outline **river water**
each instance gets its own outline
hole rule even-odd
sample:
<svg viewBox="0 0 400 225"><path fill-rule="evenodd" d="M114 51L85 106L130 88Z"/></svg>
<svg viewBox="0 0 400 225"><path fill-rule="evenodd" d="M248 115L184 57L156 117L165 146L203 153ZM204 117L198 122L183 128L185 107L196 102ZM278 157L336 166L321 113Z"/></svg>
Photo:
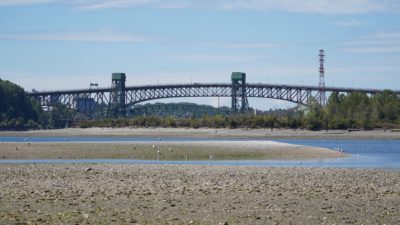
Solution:
<svg viewBox="0 0 400 225"><path fill-rule="evenodd" d="M278 166L325 167L350 168L370 168L393 169L400 170L400 140L274 140L281 142L300 145L322 147L332 149L341 149L351 157L330 159L300 160L242 160L238 161L228 160L220 161L216 160L198 161L164 161L142 160L114 159L77 159L70 160L60 159L48 160L50 159L34 160L0 160L0 163L4 164L17 163L15 164L28 163L107 163L130 164L174 164L219 165L256 166ZM228 139L192 138L178 138L180 137L168 138L130 137L124 138L89 137L0 137L0 142L126 142L149 141L219 141L224 140L237 141L250 140L248 139Z"/></svg>

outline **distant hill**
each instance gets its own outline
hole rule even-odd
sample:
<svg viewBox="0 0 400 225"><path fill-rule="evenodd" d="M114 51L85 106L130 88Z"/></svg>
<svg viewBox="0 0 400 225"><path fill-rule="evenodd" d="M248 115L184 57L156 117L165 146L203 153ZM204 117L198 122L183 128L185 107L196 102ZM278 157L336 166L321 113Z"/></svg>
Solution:
<svg viewBox="0 0 400 225"><path fill-rule="evenodd" d="M192 103L183 102L181 103L156 103L152 104L136 105L129 109L128 114L129 117L142 116L153 116L166 117L171 116L177 118L185 118L194 117L198 118L206 115L211 116L218 115L216 114L229 115L230 113L230 108L225 106L224 107L216 108L212 106L208 105L200 105Z"/></svg>

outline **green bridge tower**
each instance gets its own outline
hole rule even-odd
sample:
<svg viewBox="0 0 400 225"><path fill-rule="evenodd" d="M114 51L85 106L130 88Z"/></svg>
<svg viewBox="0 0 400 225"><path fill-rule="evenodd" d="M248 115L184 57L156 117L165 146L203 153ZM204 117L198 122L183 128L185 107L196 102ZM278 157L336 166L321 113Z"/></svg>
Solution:
<svg viewBox="0 0 400 225"><path fill-rule="evenodd" d="M112 73L112 90L110 94L110 112L111 116L115 118L120 117L125 117L126 113L125 94L125 87L126 77L125 73Z"/></svg>
<svg viewBox="0 0 400 225"><path fill-rule="evenodd" d="M231 77L232 83L232 94L231 92L232 103L231 107L232 113L244 113L247 111L248 107L248 103L246 93L246 85L245 87L246 81L246 74L241 72L233 72Z"/></svg>

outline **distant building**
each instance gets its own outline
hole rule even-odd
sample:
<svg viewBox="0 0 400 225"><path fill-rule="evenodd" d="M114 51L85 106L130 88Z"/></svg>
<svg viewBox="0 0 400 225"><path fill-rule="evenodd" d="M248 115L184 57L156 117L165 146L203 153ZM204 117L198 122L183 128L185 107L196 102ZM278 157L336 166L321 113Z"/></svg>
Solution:
<svg viewBox="0 0 400 225"><path fill-rule="evenodd" d="M89 117L93 117L94 116L96 111L97 103L93 98L84 98L80 97L76 99L76 103L75 107L77 111L84 114Z"/></svg>

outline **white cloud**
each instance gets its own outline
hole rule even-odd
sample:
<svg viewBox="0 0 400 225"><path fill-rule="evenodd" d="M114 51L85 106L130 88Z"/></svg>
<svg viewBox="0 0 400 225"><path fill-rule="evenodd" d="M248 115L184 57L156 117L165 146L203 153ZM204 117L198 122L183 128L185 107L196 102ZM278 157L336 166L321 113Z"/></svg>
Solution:
<svg viewBox="0 0 400 225"><path fill-rule="evenodd" d="M353 48L349 48L345 49L349 52L358 53L400 53L400 46L398 47L392 47L386 46L388 47L363 47Z"/></svg>
<svg viewBox="0 0 400 225"><path fill-rule="evenodd" d="M36 4L49 3L54 2L54 0L0 0L0 6L7 6L24 5Z"/></svg>
<svg viewBox="0 0 400 225"><path fill-rule="evenodd" d="M287 45L288 44L272 43L237 43L233 44L226 44L225 47L232 48L254 48L258 49L263 48L263 49L268 48L277 48L286 47Z"/></svg>
<svg viewBox="0 0 400 225"><path fill-rule="evenodd" d="M389 32L383 32L375 33L371 35L370 34L370 38L383 39L400 39L400 31L391 31Z"/></svg>
<svg viewBox="0 0 400 225"><path fill-rule="evenodd" d="M81 10L95 10L108 9L125 8L140 7L144 7L164 9L172 9L195 8L203 8L209 5L210 6L212 7L216 4L210 4L210 5L206 2L199 2L192 0L90 0L92 1L77 0L70 2L64 0L60 0L66 2ZM209 2L214 2L213 0Z"/></svg>
<svg viewBox="0 0 400 225"><path fill-rule="evenodd" d="M72 32L50 33L42 33L20 34L4 34L0 33L0 40L6 40L29 41L54 41L77 42L141 42L156 41L156 38L149 37L139 36L128 34L117 33L113 31L90 31L86 32Z"/></svg>
<svg viewBox="0 0 400 225"><path fill-rule="evenodd" d="M237 0L206 0L202 1L190 0L13 0L0 0L0 5L16 5L42 3L52 2L72 5L72 7L84 10L97 10L115 8L144 7L170 9L188 8L205 9L203 8L222 10L246 10L269 11L278 11L302 13L340 14L382 13L391 12L400 12L400 2L397 0L323 0Z"/></svg>
<svg viewBox="0 0 400 225"><path fill-rule="evenodd" d="M283 0L279 1L269 0L235 0L231 1L226 1L223 3L223 7L228 10L248 9L251 10L272 10L292 12L305 13L339 14L353 14L375 12L398 11L400 7L400 3L395 0L382 1L376 0L338 0L334 1L330 0L304 0L300 1L296 0Z"/></svg>
<svg viewBox="0 0 400 225"><path fill-rule="evenodd" d="M338 0L334 1L330 0L279 0L281 1L273 0L207 0L203 1L185 0L102 0L95 0L90 3L78 4L78 7L85 9L126 8L127 7L146 6L158 8L162 8L167 5L176 6L172 8L208 8L222 10L241 10L274 11L279 11L305 13L340 14L354 14L376 12L400 12L400 3L396 0L388 0L384 1L376 0Z"/></svg>
<svg viewBox="0 0 400 225"><path fill-rule="evenodd" d="M392 31L388 32L382 32L370 34L363 37L361 37L357 40L345 42L342 46L345 51L356 53L400 53L400 31Z"/></svg>
<svg viewBox="0 0 400 225"><path fill-rule="evenodd" d="M339 21L333 23L335 26L350 27L360 26L366 24L366 22L358 20L352 18L352 19L347 20Z"/></svg>
<svg viewBox="0 0 400 225"><path fill-rule="evenodd" d="M254 55L245 55L241 54L237 55L225 54L184 54L180 55L169 55L165 57L168 58L183 60L187 61L206 62L218 62L237 63L250 62L258 59L258 57Z"/></svg>
<svg viewBox="0 0 400 225"><path fill-rule="evenodd" d="M397 66L390 65L392 66L385 65L387 66L379 65L365 65L361 66L359 65L357 66L335 66L331 68L329 68L329 73L332 74L345 74L343 78L346 78L347 74L358 74L375 73L373 74L384 73L390 74L395 71L399 71L400 70L400 66L395 65ZM366 77L362 75L361 75L360 76L364 78ZM356 76L358 75L354 75L352 76Z"/></svg>
<svg viewBox="0 0 400 225"><path fill-rule="evenodd" d="M87 2L83 1L79 1L72 4L76 5L79 9L86 10L97 10L101 9L118 8L122 8L135 7L145 5L150 5L154 3L156 1L152 0L109 0L107 1L91 1Z"/></svg>

